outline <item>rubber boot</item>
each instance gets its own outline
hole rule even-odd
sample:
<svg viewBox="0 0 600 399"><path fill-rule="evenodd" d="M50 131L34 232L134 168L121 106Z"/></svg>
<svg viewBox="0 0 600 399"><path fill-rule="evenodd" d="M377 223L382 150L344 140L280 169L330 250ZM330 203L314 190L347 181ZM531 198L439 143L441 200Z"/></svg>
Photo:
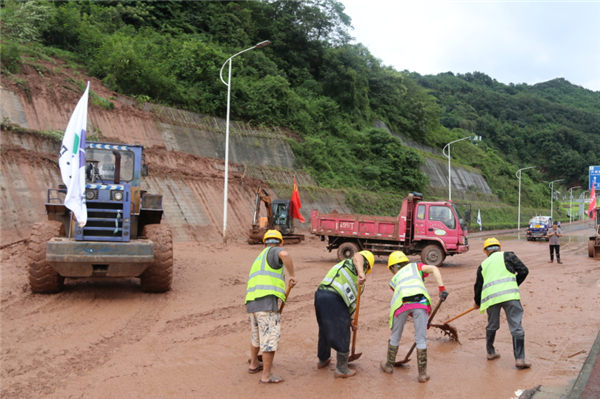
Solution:
<svg viewBox="0 0 600 399"><path fill-rule="evenodd" d="M317 366L319 370L320 369L327 367L331 362L331 358L330 356L327 360L323 361L322 361L319 359Z"/></svg>
<svg viewBox="0 0 600 399"><path fill-rule="evenodd" d="M418 378L420 383L424 383L430 379L430 377L427 373L427 350L426 348L424 349L417 349L417 353L418 367L419 376Z"/></svg>
<svg viewBox="0 0 600 399"><path fill-rule="evenodd" d="M337 352L337 362L335 372L335 378L348 378L352 377L356 375L356 371L348 369L348 362L349 352L345 353L341 353Z"/></svg>
<svg viewBox="0 0 600 399"><path fill-rule="evenodd" d="M497 359L501 357L500 354L496 353L494 346L493 346L495 339L496 332L494 331L495 332L486 331L486 344L487 356L487 360L492 360Z"/></svg>
<svg viewBox="0 0 600 399"><path fill-rule="evenodd" d="M380 364L381 369L385 372L391 374L393 373L393 368L398 350L399 346L392 346L389 341L388 343L387 360L382 361Z"/></svg>
<svg viewBox="0 0 600 399"><path fill-rule="evenodd" d="M524 341L524 336L522 337L513 337L513 347L515 359L515 365L517 369L523 369L530 368L531 364L525 362Z"/></svg>

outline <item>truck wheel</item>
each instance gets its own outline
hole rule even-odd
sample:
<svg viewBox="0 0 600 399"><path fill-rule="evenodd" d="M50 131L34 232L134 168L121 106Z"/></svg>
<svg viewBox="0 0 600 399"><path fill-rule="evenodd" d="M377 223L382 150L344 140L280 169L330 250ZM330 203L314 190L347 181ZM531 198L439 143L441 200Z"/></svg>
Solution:
<svg viewBox="0 0 600 399"><path fill-rule="evenodd" d="M445 259L445 255L441 247L437 245L433 244L425 247L421 253L421 259L423 263L435 266L441 266L441 265Z"/></svg>
<svg viewBox="0 0 600 399"><path fill-rule="evenodd" d="M337 252L337 256L339 261L343 261L349 258L352 258L355 253L359 251L359 249L357 245L351 242L344 242L344 243L340 245Z"/></svg>
<svg viewBox="0 0 600 399"><path fill-rule="evenodd" d="M595 240L589 240L588 245L588 253L589 257L594 257L594 252Z"/></svg>
<svg viewBox="0 0 600 399"><path fill-rule="evenodd" d="M39 293L50 294L60 292L64 284L64 277L58 274L55 270L46 260L47 242L52 238L59 236L65 236L65 231L64 224L60 222L48 220L34 224L31 234L27 251L29 283L33 293Z"/></svg>
<svg viewBox="0 0 600 399"><path fill-rule="evenodd" d="M140 277L142 290L146 292L164 292L170 290L173 276L173 243L171 230L166 226L158 224L145 225L142 234L154 243L154 262Z"/></svg>

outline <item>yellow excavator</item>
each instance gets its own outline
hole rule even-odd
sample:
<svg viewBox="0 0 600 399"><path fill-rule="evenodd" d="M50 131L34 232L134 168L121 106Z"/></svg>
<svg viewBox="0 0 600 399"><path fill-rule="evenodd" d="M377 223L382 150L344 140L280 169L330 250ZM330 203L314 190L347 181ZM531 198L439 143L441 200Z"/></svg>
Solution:
<svg viewBox="0 0 600 399"><path fill-rule="evenodd" d="M294 234L294 223L292 215L292 208L294 205L291 200L272 200L266 189L260 184L256 190L255 201L255 208L252 222L252 226L249 231L248 244L262 244L265 232L272 229L277 230L282 234L285 244L298 244L305 239L305 236L300 234ZM260 211L261 203L265 204L267 217L260 217Z"/></svg>

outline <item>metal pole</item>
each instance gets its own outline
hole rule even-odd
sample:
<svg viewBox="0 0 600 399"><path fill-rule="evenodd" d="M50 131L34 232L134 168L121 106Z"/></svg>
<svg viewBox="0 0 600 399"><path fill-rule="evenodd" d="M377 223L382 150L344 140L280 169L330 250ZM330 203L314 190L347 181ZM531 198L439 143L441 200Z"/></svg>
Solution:
<svg viewBox="0 0 600 399"><path fill-rule="evenodd" d="M521 170L519 170L517 171L518 177L517 175L519 182L519 187L518 206L518 223L517 230L520 230L520 216L521 198Z"/></svg>
<svg viewBox="0 0 600 399"><path fill-rule="evenodd" d="M450 145L459 141L465 140L467 139L476 140L480 140L480 138L477 138L478 136L475 136L476 138L471 137L472 136L468 136L451 142L446 145L443 149L443 153L448 159L448 172L449 182L448 180L449 188L449 201L451 201L451 160L450 149ZM446 148L448 151L447 155L446 153Z"/></svg>
<svg viewBox="0 0 600 399"><path fill-rule="evenodd" d="M449 201L451 201L451 160L450 145L448 145L448 166L449 184Z"/></svg>
<svg viewBox="0 0 600 399"><path fill-rule="evenodd" d="M531 166L533 167L528 167L519 169L516 173L516 176L519 180L519 186L518 215L518 225L517 230L520 230L520 217L521 197L521 179L522 171L525 170L529 169L536 168L536 166Z"/></svg>
<svg viewBox="0 0 600 399"><path fill-rule="evenodd" d="M223 83L228 86L227 97L226 131L225 150L225 161L224 194L223 217L223 243L227 243L227 225L228 179L229 149L230 102L232 66L232 59L238 55L250 50L257 48L261 48L270 45L271 41L265 40L230 57L223 65L220 72L220 77ZM222 75L223 69L229 61L228 81L225 82Z"/></svg>
<svg viewBox="0 0 600 399"><path fill-rule="evenodd" d="M232 61L232 57L229 60L228 82L227 85L228 89L227 96L227 103L226 126L226 133L225 156L225 170L224 185L223 226L223 243L227 243L227 236L226 232L227 224L227 214L228 206L227 208L228 196L228 174L229 152L229 132L230 110L230 103L231 81Z"/></svg>
<svg viewBox="0 0 600 399"><path fill-rule="evenodd" d="M561 179L553 181L550 183L551 191L551 218L554 222L553 217L553 185L555 182L559 182L564 180L565 179Z"/></svg>
<svg viewBox="0 0 600 399"><path fill-rule="evenodd" d="M568 222L573 223L572 206L573 199L572 190L577 188L581 188L581 186L576 186L568 189L568 190L570 193L570 202L569 215L570 221Z"/></svg>

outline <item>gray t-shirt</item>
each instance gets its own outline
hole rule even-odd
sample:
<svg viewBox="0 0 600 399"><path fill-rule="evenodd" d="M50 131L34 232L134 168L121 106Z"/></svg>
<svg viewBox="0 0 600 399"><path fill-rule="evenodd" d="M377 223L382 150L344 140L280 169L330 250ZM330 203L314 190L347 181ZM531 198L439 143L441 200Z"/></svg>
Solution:
<svg viewBox="0 0 600 399"><path fill-rule="evenodd" d="M247 309L247 313L252 313L262 311L278 311L279 308L278 303L278 298L274 295L267 295L267 296L259 298L255 300L251 301L246 304ZM284 249L280 247L271 247L267 255L267 261L270 267L274 269L279 269L283 267L283 263L279 257L279 253Z"/></svg>
<svg viewBox="0 0 600 399"><path fill-rule="evenodd" d="M556 236L557 235L552 235L549 239L549 245L560 245L560 237ZM548 234L553 233L557 233L561 235L562 235L562 232L560 228L558 228L555 230L552 228L548 230Z"/></svg>

